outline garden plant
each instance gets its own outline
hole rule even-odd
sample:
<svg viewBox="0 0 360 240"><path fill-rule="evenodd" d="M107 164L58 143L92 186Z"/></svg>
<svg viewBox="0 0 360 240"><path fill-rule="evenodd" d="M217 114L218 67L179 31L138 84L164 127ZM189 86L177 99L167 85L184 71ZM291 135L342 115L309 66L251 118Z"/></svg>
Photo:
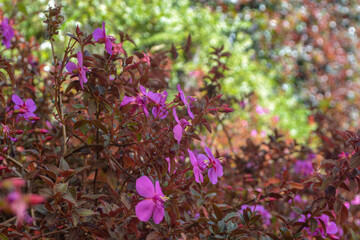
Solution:
<svg viewBox="0 0 360 240"><path fill-rule="evenodd" d="M0 10L0 124L0 239L275 239L359 239L360 223L360 133L341 128L344 124L327 125L330 113L316 112L316 120L321 118L314 133L320 136L315 143L310 140L299 142L278 125L279 117L271 114L264 102L259 103L260 94L251 91L241 96L226 93L226 85L231 69L232 55L225 46L213 46L206 56L208 65L186 77L184 81L174 83L173 68L179 69L177 61L192 61L195 51L192 35L188 35L183 43L171 43L159 49L139 51L132 36L120 30L114 35L109 33L107 20L87 31L79 25L67 34L60 31L65 20L60 5L47 8L42 26L46 29L46 41L50 47L50 57L44 62L39 59L40 45L36 38L27 38L19 27L24 20ZM270 122L267 132L246 127L251 124L259 124L265 120ZM231 115L237 111L249 112L249 119L238 121L240 115ZM196 84L185 84L196 78Z"/></svg>

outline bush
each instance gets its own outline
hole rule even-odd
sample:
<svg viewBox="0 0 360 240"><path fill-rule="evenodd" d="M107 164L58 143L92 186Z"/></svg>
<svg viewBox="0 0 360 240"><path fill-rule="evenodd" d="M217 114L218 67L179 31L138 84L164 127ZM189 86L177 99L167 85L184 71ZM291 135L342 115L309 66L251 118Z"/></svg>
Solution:
<svg viewBox="0 0 360 240"><path fill-rule="evenodd" d="M52 63L51 68L39 62L34 55L39 45L34 41L26 41L19 31L13 29L15 18L8 21L1 15L1 34L5 54L0 59L1 75L0 109L1 133L1 192L0 207L4 213L1 217L0 229L2 238L101 239L170 239L189 238L230 239L253 238L260 239L337 238L356 239L358 230L357 208L359 195L359 135L353 132L337 132L337 137L325 139L316 150L284 137L276 130L270 135L255 142L248 137L242 146L235 146L222 119L224 115L232 111L220 93L220 79L224 77L227 69L226 60L230 55L223 47L213 48L211 69L205 77L208 82L199 89L193 88L191 93L183 91L179 83L175 89L169 89L168 84L173 63L180 51L186 55L190 52L191 37L181 46L154 53L146 52L130 54L123 46L124 41L132 41L131 37L122 33L116 38L108 34L105 22L89 34L78 28L67 36L66 48L58 56L55 43L63 20L60 6L46 11L46 24L52 51ZM210 149L204 138L205 131L212 133L216 143L217 133L222 127L230 147L221 153L218 148ZM339 139L341 135L356 150L352 153ZM260 114L267 111L258 106L256 111ZM169 90L177 93L169 97Z"/></svg>

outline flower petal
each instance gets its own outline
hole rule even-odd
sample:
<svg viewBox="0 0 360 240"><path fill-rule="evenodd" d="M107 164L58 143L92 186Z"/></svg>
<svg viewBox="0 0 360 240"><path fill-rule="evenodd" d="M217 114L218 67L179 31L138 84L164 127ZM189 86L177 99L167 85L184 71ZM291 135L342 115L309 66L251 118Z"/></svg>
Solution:
<svg viewBox="0 0 360 240"><path fill-rule="evenodd" d="M193 112L192 114L190 107L190 105L191 104L187 105L187 111L189 116L193 119L194 119L194 117Z"/></svg>
<svg viewBox="0 0 360 240"><path fill-rule="evenodd" d="M149 116L149 113L146 107L146 104L142 104L143 111L148 119Z"/></svg>
<svg viewBox="0 0 360 240"><path fill-rule="evenodd" d="M78 68L78 67L75 63L71 62L69 62L66 64L66 68L69 73L72 73L73 71L74 70Z"/></svg>
<svg viewBox="0 0 360 240"><path fill-rule="evenodd" d="M165 196L162 191L160 185L159 181L156 181L155 188L156 195L164 197Z"/></svg>
<svg viewBox="0 0 360 240"><path fill-rule="evenodd" d="M177 115L176 110L177 109L173 108L173 115L177 123L180 124L180 122Z"/></svg>
<svg viewBox="0 0 360 240"><path fill-rule="evenodd" d="M199 181L203 182L203 181L202 175L200 169L196 166L194 166L193 171L195 177L195 181L199 183L201 182Z"/></svg>
<svg viewBox="0 0 360 240"><path fill-rule="evenodd" d="M140 221L147 222L153 214L155 206L155 204L153 200L151 199L146 199L141 201L136 205L135 209L136 215Z"/></svg>
<svg viewBox="0 0 360 240"><path fill-rule="evenodd" d="M205 147L205 151L209 158L213 161L215 161L215 157L213 155L211 151L208 147Z"/></svg>
<svg viewBox="0 0 360 240"><path fill-rule="evenodd" d="M224 176L223 175L223 168L219 162L216 162L216 173L218 177Z"/></svg>
<svg viewBox="0 0 360 240"><path fill-rule="evenodd" d="M338 231L339 230L335 222L329 222L326 227L327 234L336 234Z"/></svg>
<svg viewBox="0 0 360 240"><path fill-rule="evenodd" d="M158 208L160 207L155 207L154 209L153 216L153 220L155 224L158 224L163 220L164 216L164 208L162 207Z"/></svg>
<svg viewBox="0 0 360 240"><path fill-rule="evenodd" d="M30 112L34 112L36 110L36 106L34 101L31 99L27 99L25 102L26 107Z"/></svg>
<svg viewBox="0 0 360 240"><path fill-rule="evenodd" d="M216 184L218 182L218 178L214 168L210 168L208 171L208 175L210 180L212 183L212 184Z"/></svg>
<svg viewBox="0 0 360 240"><path fill-rule="evenodd" d="M145 87L141 85L139 86L140 90L140 91L143 95L148 96L148 94Z"/></svg>
<svg viewBox="0 0 360 240"><path fill-rule="evenodd" d="M182 138L183 133L183 129L180 124L178 124L174 127L173 131L174 135L174 137L178 142L179 144Z"/></svg>
<svg viewBox="0 0 360 240"><path fill-rule="evenodd" d="M83 89L84 89L83 84L87 82L88 81L86 77L85 71L83 70L82 69L79 75L79 78L80 84L82 88Z"/></svg>
<svg viewBox="0 0 360 240"><path fill-rule="evenodd" d="M104 20L102 24L102 28L104 35L105 37L106 35L105 26L105 22Z"/></svg>
<svg viewBox="0 0 360 240"><path fill-rule="evenodd" d="M81 67L83 66L83 56L81 52L79 51L77 52L78 66Z"/></svg>
<svg viewBox="0 0 360 240"><path fill-rule="evenodd" d="M105 43L105 48L107 52L111 55L113 54L112 47L112 43L110 39L107 39Z"/></svg>
<svg viewBox="0 0 360 240"><path fill-rule="evenodd" d="M93 35L94 40L97 41L100 39L104 38L105 36L104 31L100 28L98 28L94 30Z"/></svg>
<svg viewBox="0 0 360 240"><path fill-rule="evenodd" d="M18 95L14 94L13 96L12 94L12 101L17 105L23 105L23 101Z"/></svg>
<svg viewBox="0 0 360 240"><path fill-rule="evenodd" d="M197 157L198 161L198 164L201 169L202 169L206 168L207 164L208 162L209 164L209 160L208 157L203 154L199 154Z"/></svg>
<svg viewBox="0 0 360 240"><path fill-rule="evenodd" d="M120 106L121 107L135 101L135 97L132 97L124 96L122 102Z"/></svg>
<svg viewBox="0 0 360 240"><path fill-rule="evenodd" d="M195 167L198 166L198 161L193 152L189 149L188 150L188 151L190 159L191 164Z"/></svg>
<svg viewBox="0 0 360 240"><path fill-rule="evenodd" d="M156 194L155 190L154 185L150 179L146 176L142 176L136 180L136 189L139 194L140 195L147 198L153 198Z"/></svg>
<svg viewBox="0 0 360 240"><path fill-rule="evenodd" d="M161 99L161 95L158 93L154 93L150 91L149 91L148 95L149 99L158 104L160 104Z"/></svg>
<svg viewBox="0 0 360 240"><path fill-rule="evenodd" d="M183 91L180 86L180 84L178 84L177 87L180 94L180 98L184 104L184 105L188 105L188 104L186 100L185 95Z"/></svg>

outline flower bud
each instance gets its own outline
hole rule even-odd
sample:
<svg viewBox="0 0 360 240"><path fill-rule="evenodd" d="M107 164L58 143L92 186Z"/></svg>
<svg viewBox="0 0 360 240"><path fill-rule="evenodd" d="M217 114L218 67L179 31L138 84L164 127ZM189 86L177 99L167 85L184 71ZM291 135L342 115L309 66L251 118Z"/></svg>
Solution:
<svg viewBox="0 0 360 240"><path fill-rule="evenodd" d="M27 109L19 108L21 109L17 109L13 111L15 114L23 114L29 111L25 110Z"/></svg>
<svg viewBox="0 0 360 240"><path fill-rule="evenodd" d="M49 137L45 137L42 141L43 142L45 142L53 138L52 136L47 136Z"/></svg>
<svg viewBox="0 0 360 240"><path fill-rule="evenodd" d="M29 196L29 200L30 204L34 204L32 205L43 203L45 200L45 198L39 195L35 194L30 194Z"/></svg>
<svg viewBox="0 0 360 240"><path fill-rule="evenodd" d="M38 117L29 117L28 120L32 121L39 120L41 119Z"/></svg>
<svg viewBox="0 0 360 240"><path fill-rule="evenodd" d="M224 106L219 108L219 112L227 113L232 112L235 110L226 106Z"/></svg>
<svg viewBox="0 0 360 240"><path fill-rule="evenodd" d="M16 130L11 132L13 134L22 134L25 132L22 130Z"/></svg>
<svg viewBox="0 0 360 240"><path fill-rule="evenodd" d="M45 134L50 132L49 131L45 129L35 129L35 133Z"/></svg>

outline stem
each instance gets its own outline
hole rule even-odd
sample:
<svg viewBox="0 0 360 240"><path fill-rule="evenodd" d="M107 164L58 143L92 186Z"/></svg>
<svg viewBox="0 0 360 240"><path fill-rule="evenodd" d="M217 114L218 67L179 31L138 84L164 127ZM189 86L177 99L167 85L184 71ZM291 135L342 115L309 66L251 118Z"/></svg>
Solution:
<svg viewBox="0 0 360 240"><path fill-rule="evenodd" d="M58 102L58 106L57 110L61 120L65 119L64 118L62 102L61 90L61 86L62 82L60 80L57 75L57 60L55 54L53 40L52 35L50 39L52 53L55 69L54 75L56 88L56 94L58 99L57 104ZM66 139L66 127L63 123L62 125L63 144L63 155L66 154L67 150Z"/></svg>

